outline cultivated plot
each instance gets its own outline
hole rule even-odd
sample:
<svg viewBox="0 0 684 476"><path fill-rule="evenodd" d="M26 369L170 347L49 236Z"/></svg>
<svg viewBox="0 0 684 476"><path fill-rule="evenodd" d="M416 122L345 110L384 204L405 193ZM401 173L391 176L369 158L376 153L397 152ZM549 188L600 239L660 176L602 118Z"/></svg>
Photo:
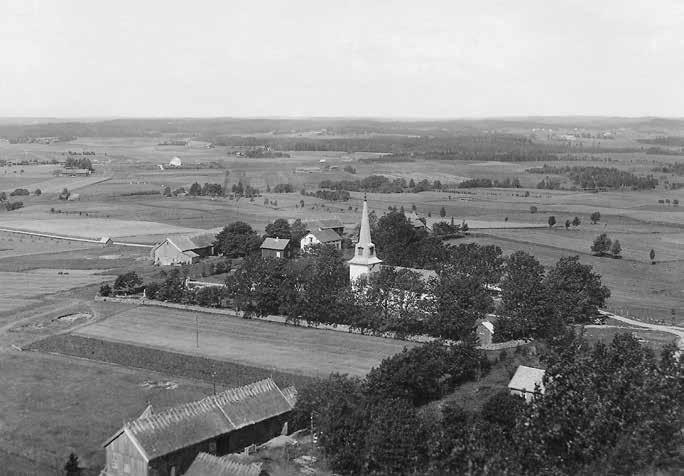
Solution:
<svg viewBox="0 0 684 476"><path fill-rule="evenodd" d="M254 320L246 320L225 316L190 312L159 307L139 307L79 329L75 334L130 343L236 362L254 366L313 376L326 376L332 372L346 373L363 376L381 360L415 344L393 340L331 331L294 327ZM200 336L197 342L197 328Z"/></svg>

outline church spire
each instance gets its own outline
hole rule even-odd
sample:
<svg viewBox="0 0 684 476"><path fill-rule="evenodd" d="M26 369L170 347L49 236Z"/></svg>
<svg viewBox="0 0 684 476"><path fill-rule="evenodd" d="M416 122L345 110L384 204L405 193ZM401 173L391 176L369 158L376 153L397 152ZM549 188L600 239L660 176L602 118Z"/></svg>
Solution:
<svg viewBox="0 0 684 476"><path fill-rule="evenodd" d="M375 249L375 245L372 243L367 202L364 193L364 198L359 239L355 246L354 257L349 261L350 269L350 280L353 281L362 275L369 274L377 264L383 262L376 256Z"/></svg>

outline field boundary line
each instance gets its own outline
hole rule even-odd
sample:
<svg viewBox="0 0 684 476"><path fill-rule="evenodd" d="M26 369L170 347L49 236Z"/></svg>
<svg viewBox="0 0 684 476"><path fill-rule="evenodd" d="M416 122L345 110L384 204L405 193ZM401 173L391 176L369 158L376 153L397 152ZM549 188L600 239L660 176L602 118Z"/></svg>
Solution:
<svg viewBox="0 0 684 476"><path fill-rule="evenodd" d="M85 238L73 237L65 235L61 235L29 231L18 229L1 227L0 232L4 232L46 238L57 239L69 241L73 241L106 245L100 239L94 238ZM137 247L150 248L150 249L154 247L154 245L137 243L123 242L112 242L113 245Z"/></svg>

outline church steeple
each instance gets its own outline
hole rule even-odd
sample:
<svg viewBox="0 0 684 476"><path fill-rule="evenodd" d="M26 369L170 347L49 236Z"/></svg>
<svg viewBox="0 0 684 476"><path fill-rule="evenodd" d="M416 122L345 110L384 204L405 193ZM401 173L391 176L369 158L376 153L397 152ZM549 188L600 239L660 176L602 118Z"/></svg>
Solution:
<svg viewBox="0 0 684 476"><path fill-rule="evenodd" d="M348 262L350 266L350 281L354 281L363 275L370 273L376 265L382 262L376 255L375 246L372 242L371 237L370 227L367 202L364 195L361 224L359 235L359 240L355 246L354 257Z"/></svg>

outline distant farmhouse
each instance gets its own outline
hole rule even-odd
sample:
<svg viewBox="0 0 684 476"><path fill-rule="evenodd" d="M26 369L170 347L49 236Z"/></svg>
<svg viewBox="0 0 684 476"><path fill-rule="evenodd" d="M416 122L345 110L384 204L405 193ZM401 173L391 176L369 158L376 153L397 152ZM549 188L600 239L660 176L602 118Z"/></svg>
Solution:
<svg viewBox="0 0 684 476"><path fill-rule="evenodd" d="M173 167L177 168L182 166L182 162L180 158L178 157L173 157L170 161L168 165L169 167Z"/></svg>
<svg viewBox="0 0 684 476"><path fill-rule="evenodd" d="M293 387L281 390L271 378L248 385L228 390L201 400L156 412L150 407L138 418L126 424L103 444L106 454L106 464L102 476L179 476L186 473L201 452L220 456L239 451L253 444L261 444L280 434L291 414L296 398L296 392ZM201 466L207 458L202 456L197 464Z"/></svg>
<svg viewBox="0 0 684 476"><path fill-rule="evenodd" d="M267 237L261 245L261 254L262 258L288 258L292 256L291 244L291 240Z"/></svg>
<svg viewBox="0 0 684 476"><path fill-rule="evenodd" d="M338 249L341 249L342 237L344 230L344 224L338 219L325 219L312 222L308 224L309 233L303 237L300 243L301 250L305 250L307 247L319 244L331 245Z"/></svg>
<svg viewBox="0 0 684 476"><path fill-rule="evenodd" d="M198 235L180 235L168 237L162 242L158 244L152 249L151 254L152 259L155 265L165 266L196 263L203 257L209 256L213 254L213 246L212 244L215 239L215 235L211 234L200 234Z"/></svg>
<svg viewBox="0 0 684 476"><path fill-rule="evenodd" d="M338 219L323 219L311 223L309 226L310 231L317 230L331 230L338 234L341 237L344 233L344 224Z"/></svg>
<svg viewBox="0 0 684 476"><path fill-rule="evenodd" d="M543 380L546 370L519 365L514 375L508 385L511 394L524 397L526 401L531 401L535 395L543 394L545 390Z"/></svg>

